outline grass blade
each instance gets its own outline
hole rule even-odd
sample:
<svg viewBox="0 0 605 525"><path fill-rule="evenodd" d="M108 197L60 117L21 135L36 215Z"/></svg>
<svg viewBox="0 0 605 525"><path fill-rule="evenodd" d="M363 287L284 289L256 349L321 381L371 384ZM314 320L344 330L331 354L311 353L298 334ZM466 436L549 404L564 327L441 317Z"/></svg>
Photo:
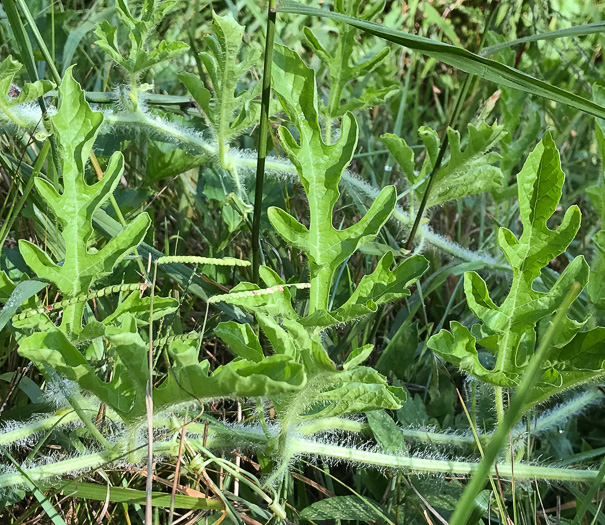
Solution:
<svg viewBox="0 0 605 525"><path fill-rule="evenodd" d="M261 262L260 231L264 177L268 137L268 125L270 106L271 84L271 77L276 14L274 9L276 0L270 0L268 11L265 52L264 57L264 64L261 107L261 116L259 134L259 141L256 176L254 210L252 230L253 279L255 283L259 283L259 270Z"/></svg>
<svg viewBox="0 0 605 525"><path fill-rule="evenodd" d="M63 493L80 498L99 501L105 501L107 494L107 487L91 483L76 481L70 481L60 486ZM220 510L224 509L222 503L216 500L208 498L200 498L192 496L182 495L175 495L175 508L184 509L196 509L201 510L205 509ZM143 504L146 496L145 491L136 490L127 488L110 487L109 492L109 501L118 503ZM170 503L171 495L166 493L152 492L152 505L158 507L169 507Z"/></svg>
<svg viewBox="0 0 605 525"><path fill-rule="evenodd" d="M34 19L29 10L27 3L23 0L17 0L35 38L39 48L50 70L56 84L60 85L61 81L61 77L58 72L50 53L39 31Z"/></svg>
<svg viewBox="0 0 605 525"><path fill-rule="evenodd" d="M15 468L19 472L24 476L24 481L28 489L31 490L35 497L38 501L47 515L54 525L67 525L63 519L46 496L42 492L38 487L24 472L19 464L4 447L0 447L2 452L9 460Z"/></svg>
<svg viewBox="0 0 605 525"><path fill-rule="evenodd" d="M30 279L19 283L16 287L0 313L0 330L2 330L12 316L17 310L19 306L46 287L50 283L35 279Z"/></svg>
<svg viewBox="0 0 605 525"><path fill-rule="evenodd" d="M498 51L524 43L548 40L554 40L560 38L582 37L591 34L605 32L605 22L598 22L547 32L537 34L498 44L484 48L478 55L487 56Z"/></svg>
<svg viewBox="0 0 605 525"><path fill-rule="evenodd" d="M9 24L14 34L20 53L20 58L28 73L31 83L39 79L32 48L14 0L4 0L2 4L6 13ZM41 108L44 113L45 107L41 99Z"/></svg>
<svg viewBox="0 0 605 525"><path fill-rule="evenodd" d="M382 26L382 25L339 14L334 12L302 5L291 1L283 1L276 10L280 12L325 17L355 26L368 33L414 50L468 73L506 87L523 91L527 93L570 106L587 113L605 119L605 108L589 100L535 78L516 69L452 45Z"/></svg>
<svg viewBox="0 0 605 525"><path fill-rule="evenodd" d="M576 525L581 525L581 524L586 513L589 509L593 500L602 486L605 475L605 461L602 461L597 478L584 493L580 507L577 512L573 522Z"/></svg>
<svg viewBox="0 0 605 525"><path fill-rule="evenodd" d="M450 521L450 525L465 525L473 509L473 503L481 491L493 465L499 453L509 436L510 431L524 412L525 400L531 389L539 379L541 371L540 364L547 358L551 345L552 340L562 323L572 302L579 291L580 283L574 283L558 310L556 315L543 337L524 374L502 421L497 427L481 461L465 489L453 515Z"/></svg>

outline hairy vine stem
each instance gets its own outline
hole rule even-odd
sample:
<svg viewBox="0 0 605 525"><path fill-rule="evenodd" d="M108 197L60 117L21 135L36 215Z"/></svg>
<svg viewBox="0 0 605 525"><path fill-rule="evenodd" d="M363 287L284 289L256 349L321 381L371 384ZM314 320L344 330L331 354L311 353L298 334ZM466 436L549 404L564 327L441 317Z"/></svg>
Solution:
<svg viewBox="0 0 605 525"><path fill-rule="evenodd" d="M218 156L218 146L207 140L198 132L172 124L151 112L135 111L104 111L104 122L101 128L101 133L108 133L112 127L134 127L151 133L178 144L182 147L214 158ZM436 233L427 225L419 224L418 233L422 241L454 257L465 261L480 262L496 271L510 272L511 268L505 261L496 259L489 255L471 251ZM274 177L284 177L291 181L297 181L297 173L295 167L287 160L268 156L265 160L265 173ZM345 190L357 192L368 198L375 198L381 190L345 171L342 177L342 185ZM253 173L256 168L257 160L233 149L225 154L233 164L246 173ZM393 219L406 228L410 227L414 220L398 205L393 214ZM29 127L34 128L41 114L17 105L14 111L21 109Z"/></svg>
<svg viewBox="0 0 605 525"><path fill-rule="evenodd" d="M291 460L297 457L319 457L386 469L392 471L408 471L419 473L446 475L473 475L479 469L479 463L472 461L433 459L364 450L353 447L331 444L308 438L289 436L287 443L286 453ZM98 468L121 459L127 451L118 443L110 449L100 452L94 452L52 463L23 469L23 473L17 472L10 472L0 475L0 487L22 486L29 477L33 482L54 477L58 477ZM513 463L500 463L491 466L491 473L501 477L512 478L531 481L537 478L552 481L583 482L588 483L597 479L598 471L590 469L573 469L536 465L517 462ZM234 443L244 443L249 447L263 449L267 443L267 438L261 430L229 428L220 430L216 427L210 427L206 440L191 437L188 441L194 449L219 450L226 448L232 448ZM155 441L153 448L154 455L167 455L175 452L175 441ZM144 449L132 451L129 460L136 462L142 460L147 453ZM195 428L204 426L198 424Z"/></svg>
<svg viewBox="0 0 605 525"><path fill-rule="evenodd" d="M601 400L605 397L599 389L594 389L585 392L541 415L531 422L531 434L539 434L567 420L593 403ZM9 424L0 435L0 445L9 446L26 439L37 433L79 421L79 417L72 409L64 408L50 416L28 422L16 428ZM304 436L325 432L338 431L356 433L371 433L369 425L363 422L337 417L328 417L297 426L296 432ZM437 445L452 446L475 446L475 440L472 435L444 433L430 430L400 427L403 439ZM195 338L201 336L196 331L182 336L174 336L155 340L158 346L169 343L172 339ZM516 439L527 432L527 426L524 422L513 429L511 438ZM155 424L157 428L173 428L173 422L156 417ZM187 426L190 432L204 433L204 425L192 423ZM119 421L119 417L107 408L105 416L114 421ZM481 442L488 442L492 434L487 433L479 435ZM227 437L233 431L225 426L224 432ZM98 411L96 405L84 409ZM246 442L250 441L252 435L246 434ZM266 428L266 438L270 429Z"/></svg>

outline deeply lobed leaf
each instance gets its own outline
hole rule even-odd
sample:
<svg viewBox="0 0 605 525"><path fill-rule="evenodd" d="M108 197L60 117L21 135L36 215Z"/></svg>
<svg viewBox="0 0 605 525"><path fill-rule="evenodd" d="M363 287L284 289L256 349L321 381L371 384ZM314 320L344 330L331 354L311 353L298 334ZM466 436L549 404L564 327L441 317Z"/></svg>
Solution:
<svg viewBox="0 0 605 525"><path fill-rule="evenodd" d="M249 70L258 62L260 55L256 49L247 51L240 62L238 59L245 29L230 16L222 17L213 12L213 34L205 36L205 42L210 51L200 53L200 59L204 65L212 84L213 93L205 87L199 77L190 73L182 73L178 76L192 95L208 120L219 147L219 159L222 169L232 169L226 155L230 143L240 132L257 123L260 107L252 101L260 93L261 83L256 83L252 89L238 90L238 85Z"/></svg>
<svg viewBox="0 0 605 525"><path fill-rule="evenodd" d="M541 271L552 259L565 251L575 236L580 225L580 210L575 206L568 209L560 225L553 231L546 225L558 206L564 179L556 146L547 132L529 157L518 177L519 204L523 233L519 239L506 227L499 230L499 243L514 270L510 292L500 306L490 298L486 282L476 272L466 272L464 286L469 307L481 322L470 330L458 323L451 323L451 332L444 330L429 339L429 347L442 357L483 381L500 386L512 387L516 385L533 353L536 342L536 326L539 321L554 314L575 281L585 286L588 279L588 266L582 256L577 257L568 265L549 291L537 292L533 286ZM601 333L579 332L583 325L567 319L565 328L560 332L565 350L552 350L550 362L544 364L543 380L534 390L528 402L529 406L564 389L605 374L602 359L591 357L593 351L583 343L584 339L591 341L601 337ZM479 360L476 345L482 346L496 356L494 369L487 369Z"/></svg>
<svg viewBox="0 0 605 525"><path fill-rule="evenodd" d="M348 113L343 116L340 138L333 144L327 144L323 141L318 119L318 101L314 72L305 65L297 54L278 45L275 52L276 71L273 79L276 93L284 109L297 129L300 137L297 143L288 129L281 127L279 131L283 147L297 170L309 203L310 220L308 229L284 211L276 208L269 208L269 219L276 230L288 243L306 253L308 257L311 276L311 292L310 313L320 310L327 310L329 292L333 275L337 268L362 245L372 240L390 216L395 206L395 190L393 186L384 188L367 213L358 223L345 230L338 230L332 225L333 209L340 195L338 185L343 172L351 160L357 143L357 124L352 114Z"/></svg>
<svg viewBox="0 0 605 525"><path fill-rule="evenodd" d="M437 172L429 198L427 207L433 207L445 202L476 194L496 190L504 184L505 178L500 168L495 165L502 157L491 150L506 136L503 127L495 123L490 126L482 122L479 126L468 125L468 141L466 147L462 150L459 133L449 127L447 131L449 143L450 156ZM439 149L439 139L435 131L425 126L418 131L424 143L427 155L420 171L415 172L415 158L413 150L406 144L405 140L391 134L382 135L381 139L401 167L410 185L415 187L414 193L418 202L422 199L428 182L425 178L434 167Z"/></svg>
<svg viewBox="0 0 605 525"><path fill-rule="evenodd" d="M121 23L129 29L130 50L125 54L121 52L117 39L117 28L104 21L99 24L95 30L95 34L99 39L95 43L100 47L117 63L132 75L136 76L158 63L171 59L189 50L189 46L183 42L172 42L162 41L155 47L150 49L148 40L153 30L168 12L176 6L177 2L173 0L161 2L157 0L145 0L139 18L134 17L125 0L117 0L116 5L116 10Z"/></svg>
<svg viewBox="0 0 605 525"><path fill-rule="evenodd" d="M118 151L111 157L104 178L89 186L85 180L85 166L104 116L99 112L93 112L85 100L83 91L74 79L69 68L59 90L59 107L51 122L59 155L63 187L60 193L48 180L38 177L35 181L36 188L57 218L65 246L65 261L57 264L42 250L27 240L19 240L19 247L25 261L39 277L55 284L65 297L74 297L86 293L96 280L111 273L116 264L135 248L142 240L150 224L150 217L145 213L140 215L104 246L98 250L89 250L89 244L93 235L92 216L110 196L116 187L123 172L123 155ZM70 325L70 330L76 332L80 330L83 304L66 309L69 315L64 316L64 322Z"/></svg>
<svg viewBox="0 0 605 525"><path fill-rule="evenodd" d="M321 111L328 119L340 118L348 112L380 104L395 93L397 88L394 84L383 88L368 86L359 97L348 96L346 102L341 104L345 87L351 82L364 77L384 63L389 54L389 49L384 47L374 54L369 52L358 60L352 60L359 45L356 41L358 31L350 25L338 23L338 36L336 48L331 52L327 50L318 37L308 26L303 29L305 40L312 50L327 67L330 75L330 96L326 106L322 104ZM363 6L361 0L350 0L346 2L336 2L334 6L336 12L366 20L373 20L384 10L385 0L372 1Z"/></svg>

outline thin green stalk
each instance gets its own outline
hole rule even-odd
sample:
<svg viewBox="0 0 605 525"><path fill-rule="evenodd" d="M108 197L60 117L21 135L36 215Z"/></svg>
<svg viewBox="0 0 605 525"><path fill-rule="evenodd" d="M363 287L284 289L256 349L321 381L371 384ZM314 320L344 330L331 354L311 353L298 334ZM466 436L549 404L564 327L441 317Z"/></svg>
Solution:
<svg viewBox="0 0 605 525"><path fill-rule="evenodd" d="M29 490L31 490L36 498L37 499L47 515L55 525L66 525L65 522L46 496L42 492L29 477L28 478L19 464L12 456L9 452L2 447L0 447L0 451L4 454L23 477L25 484Z"/></svg>
<svg viewBox="0 0 605 525"><path fill-rule="evenodd" d="M245 484L255 493L265 501L270 509L281 519L287 518L285 512L277 500L277 495L273 491L273 498L269 497L266 493L260 486L260 482L251 474L244 475L230 462L216 456L203 446L203 442L199 440L192 441L195 448L203 452L209 459L205 461L202 468L207 464L214 463L221 465L225 470Z"/></svg>
<svg viewBox="0 0 605 525"><path fill-rule="evenodd" d="M148 105L162 105L171 106L169 105L185 106L189 105L194 100L189 96L180 96L149 93L145 93L145 103ZM113 91L105 92L86 91L84 93L86 101L98 104L114 104L120 101L121 99L120 95ZM50 97L56 97L59 91L55 90L51 90L46 95ZM199 116L199 111L197 110L191 109L191 113Z"/></svg>
<svg viewBox="0 0 605 525"><path fill-rule="evenodd" d="M374 316L374 322L371 330L367 339L364 338L364 345L368 343L374 344L380 326L386 307L385 305L380 305L377 311Z"/></svg>
<svg viewBox="0 0 605 525"><path fill-rule="evenodd" d="M506 409L504 402L505 390L503 387L497 386L494 389L495 401L495 405L498 424L503 421L505 415Z"/></svg>
<svg viewBox="0 0 605 525"><path fill-rule="evenodd" d="M87 429L91 434L104 448L109 449L111 448L111 444L109 442L101 433L94 424L89 417L87 417L79 402L74 395L67 395L66 397L70 405L83 423Z"/></svg>
<svg viewBox="0 0 605 525"><path fill-rule="evenodd" d="M409 236L405 246L406 250L412 250L413 242L427 205L429 196L437 174L441 166L449 142L449 138L447 132L447 128L451 127L457 120L470 85L471 75L467 75L465 79L462 87L458 94L456 102L447 125L442 134L439 152L434 165L429 175L428 182L422 200L420 204Z"/></svg>
<svg viewBox="0 0 605 525"><path fill-rule="evenodd" d="M476 444L482 457L484 456L483 448L478 434L476 430L476 426L474 425L465 403L458 389L456 389L457 393L465 414L470 426ZM492 486L492 490L495 495L498 508L503 522L506 522L506 511L505 511L502 499L496 488L496 485L493 476L490 475L489 478L490 485ZM511 437L511 447L512 445L512 435Z"/></svg>
<svg viewBox="0 0 605 525"><path fill-rule="evenodd" d="M264 57L264 67L262 85L261 112L259 131L259 140L256 175L254 210L252 229L253 282L259 283L260 253L260 228L262 208L262 200L268 138L268 129L271 89L271 78L276 15L275 10L276 0L269 0L267 15L267 22L266 41Z"/></svg>
<svg viewBox="0 0 605 525"><path fill-rule="evenodd" d="M450 522L451 525L465 525L472 510L473 502L483 487L486 478L493 469L493 465L500 451L508 438L511 429L524 413L525 399L540 377L542 363L547 359L551 341L561 325L573 301L579 292L580 287L579 283L574 283L558 310L557 314L544 335L535 354L531 359L505 415L494 433L483 458L477 467L458 504ZM498 467L499 475L506 475L502 468L508 469L511 473L511 465L503 465ZM515 466L514 473L516 479L524 479L523 475L519 470L519 466ZM532 478L543 478L537 471L532 476ZM598 476L598 471L593 471L592 481Z"/></svg>
<svg viewBox="0 0 605 525"><path fill-rule="evenodd" d="M318 432L339 430L351 432L364 433L371 432L369 424L359 422L337 417L329 417L325 418L321 418L306 424L300 425L297 429L297 431L304 435L310 435Z"/></svg>
<svg viewBox="0 0 605 525"><path fill-rule="evenodd" d="M604 398L604 393L600 390L595 388L582 394L568 402L560 405L543 415L539 416L533 429L534 433L542 432L569 419L573 415L577 414L591 403ZM512 435L516 435L515 430Z"/></svg>
<svg viewBox="0 0 605 525"><path fill-rule="evenodd" d="M60 477L67 474L89 469L96 469L105 464L119 459L123 456L123 452L114 450L104 450L106 451L93 453L70 459L56 462L27 469L23 469L23 473L16 472L5 474L0 476L0 486L5 487L22 485L25 481L26 477L33 481L41 480L54 477ZM171 443L156 443L156 453L162 451L167 453L170 449Z"/></svg>
<svg viewBox="0 0 605 525"><path fill-rule="evenodd" d="M36 40L39 48L47 64L57 85L61 83L61 77L54 64L54 62L32 16L25 0L17 0L22 11Z"/></svg>
<svg viewBox="0 0 605 525"><path fill-rule="evenodd" d="M56 48L55 41L56 41L55 36L55 4L51 3L50 9L51 7L51 49L52 55L51 59L54 64L55 58L55 52Z"/></svg>
<svg viewBox="0 0 605 525"><path fill-rule="evenodd" d="M21 197L17 205L11 208L9 218L4 223L0 232L0 252L11 229L19 213L23 207L33 187L35 178L40 172L50 149L50 141L46 140L43 145L34 165L33 171L28 180L24 189Z"/></svg>
<svg viewBox="0 0 605 525"><path fill-rule="evenodd" d="M482 463L430 459L373 452L342 446L315 442L309 439L289 437L285 452L287 456L308 455L347 460L353 463L398 470L428 473L460 475L471 475L479 471ZM24 469L24 473L8 473L0 476L0 486L11 486L24 484L24 475L34 481L57 476L62 476L84 469L94 469L124 457L124 447L117 446L112 449L29 469ZM592 482L598 479L599 472L595 470L582 470L539 466L520 463L507 464L497 464L497 471L500 476L527 480L542 479L554 481ZM262 449L267 446L268 438L263 433L216 427L211 428L206 441L206 449L213 450L232 448L235 443L241 443ZM170 453L173 444L169 441L160 441L153 444L153 454L163 454ZM131 461L138 462L144 455L145 445L129 451ZM192 423L189 427L191 432L203 433L205 425ZM487 470L496 476L496 469L490 462ZM202 439L192 439L198 445L202 445Z"/></svg>
<svg viewBox="0 0 605 525"><path fill-rule="evenodd" d="M154 352L153 343L153 311L157 270L157 260L154 266L153 282L151 287L149 321L149 336L148 359L148 371L149 377L147 381L146 392L147 424L148 437L147 450L147 469L146 492L146 500L145 519L146 525L152 525L152 493L153 481L152 477L153 463L153 373L154 363L153 356Z"/></svg>
<svg viewBox="0 0 605 525"><path fill-rule="evenodd" d="M441 143L437 158L433 167L430 173L428 182L420 205L411 231L405 246L406 250L411 250L413 245L413 241L421 221L428 202L428 199L437 174L441 166L449 142L449 138L447 132L447 128L454 126L458 119L474 75L467 74L462 87L460 90L447 126L442 134ZM492 21L497 12L497 2L496 7L492 9L486 22L479 46L478 51L480 51L485 42L488 31Z"/></svg>

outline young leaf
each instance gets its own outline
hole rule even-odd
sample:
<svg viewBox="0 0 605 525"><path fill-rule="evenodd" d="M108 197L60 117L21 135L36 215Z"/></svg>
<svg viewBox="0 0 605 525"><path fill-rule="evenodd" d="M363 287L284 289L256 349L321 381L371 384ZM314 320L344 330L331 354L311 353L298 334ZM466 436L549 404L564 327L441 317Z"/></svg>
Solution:
<svg viewBox="0 0 605 525"><path fill-rule="evenodd" d="M153 393L159 405L171 406L178 402L221 397L226 398L265 397L297 392L305 386L307 379L303 366L293 361L287 355L275 355L264 357L261 361L255 362L244 359L236 359L225 365L219 367L213 372L209 371L210 364L208 360L198 362L199 342L181 342L177 341L170 346L169 353L174 361L175 376L168 375L166 382Z"/></svg>
<svg viewBox="0 0 605 525"><path fill-rule="evenodd" d="M211 53L202 52L199 56L206 69L212 83L213 96L197 76L189 73L181 73L179 77L203 111L209 122L219 149L219 160L222 168L229 171L234 168L229 162L226 154L230 143L241 132L256 123L260 109L259 105L251 102L260 93L261 83L259 82L251 89L238 90L238 85L248 71L258 62L260 55L258 50L247 51L240 63L238 57L244 33L244 27L239 25L231 16L221 17L213 12L213 34L205 37L205 41Z"/></svg>
<svg viewBox="0 0 605 525"><path fill-rule="evenodd" d="M19 88L14 88L12 84L15 76L20 70L22 65L10 56L0 62L0 109L9 119L22 128L28 128L28 122L21 117L16 109L16 106L30 102L38 98L55 87L55 84L46 80L42 80L31 83L27 83L23 86Z"/></svg>
<svg viewBox="0 0 605 525"><path fill-rule="evenodd" d="M406 394L401 388L388 386L385 377L369 367L359 367L346 371L333 374L329 382L325 377L321 379L325 386L315 393L309 405L308 413L299 415L302 421L325 417L332 417L363 412L380 409L398 409L406 398Z"/></svg>
<svg viewBox="0 0 605 525"><path fill-rule="evenodd" d="M284 354L289 356L297 362L301 356L295 338L286 330L280 326L276 319L267 315L258 312L256 315L256 319L259 325L271 344L276 354Z"/></svg>
<svg viewBox="0 0 605 525"><path fill-rule="evenodd" d="M542 126L542 117L539 111L532 111L531 102L528 102L527 96L522 92L502 87L498 102L503 115L503 124L506 134L500 144L502 156L500 167L505 176L505 180L508 181L512 172L526 155L529 149L535 142L541 132Z"/></svg>
<svg viewBox="0 0 605 525"><path fill-rule="evenodd" d="M352 351L348 357L343 365L343 370L349 370L355 368L368 359L370 355L373 350L373 344L367 344Z"/></svg>
<svg viewBox="0 0 605 525"><path fill-rule="evenodd" d="M360 97L347 97L347 103L341 104L344 88L352 81L360 79L370 73L386 60L389 54L389 50L386 46L373 56L370 52L352 64L357 46L357 30L348 24L338 24L339 28L336 49L331 53L323 46L315 33L308 26L303 29L305 40L314 53L320 58L328 68L331 80L329 101L322 111L327 119L340 118L348 112L379 104L383 102L398 89L393 84L383 89L378 89L372 86L364 90ZM337 12L365 20L372 20L382 12L385 4L384 0L370 2L362 9L362 0L336 1L334 8Z"/></svg>
<svg viewBox="0 0 605 525"><path fill-rule="evenodd" d="M161 3L156 0L145 0L139 19L133 16L125 0L117 0L116 9L119 19L129 30L130 49L126 55L121 52L117 40L117 28L112 26L105 20L98 26L94 33L99 39L95 43L105 51L112 59L126 70L131 76L135 77L156 64L173 58L187 51L190 47L182 42L169 42L162 40L156 47L151 47L148 42L151 32L167 13L175 7L177 2L173 0L166 1Z"/></svg>
<svg viewBox="0 0 605 525"><path fill-rule="evenodd" d="M495 123L491 126L481 123L478 127L468 124L468 143L463 151L461 147L459 133L451 128L447 130L449 140L450 158L444 163L437 173L428 202L427 207L435 206L445 202L480 193L491 191L501 187L505 181L502 171L494 164L501 159L500 155L490 150L505 136L504 128ZM385 134L380 138L400 165L410 185L419 184L414 191L419 202L422 198L428 181L421 182L434 166L440 141L434 131L425 127L419 131L428 153L421 170L418 174L414 171L414 153L404 140L392 134Z"/></svg>
<svg viewBox="0 0 605 525"><path fill-rule="evenodd" d="M256 362L260 362L264 356L258 337L252 328L249 324L241 324L231 321L220 323L214 330L215 334L223 340L237 356Z"/></svg>
<svg viewBox="0 0 605 525"><path fill-rule="evenodd" d="M409 296L410 292L408 288L422 276L428 268L428 261L420 255L410 257L392 271L390 269L393 259L392 253L388 252L379 261L373 273L363 276L358 286L348 300L332 314L339 322L346 322L367 314L375 312L378 305L388 303Z"/></svg>
<svg viewBox="0 0 605 525"><path fill-rule="evenodd" d="M55 284L67 299L86 293L95 281L113 271L114 266L136 247L142 240L150 224L150 217L145 213L140 215L104 246L100 250L90 251L89 246L93 231L92 222L93 214L110 196L116 187L123 172L123 155L118 151L111 157L104 178L92 185L87 185L84 176L86 163L103 118L101 113L92 111L85 100L83 91L74 79L69 68L59 90L60 103L57 114L50 117L59 155L63 186L61 194L47 180L39 177L35 180L36 188L57 218L65 246L65 260L62 265L54 263L48 255L35 245L23 239L19 241L19 248L25 261L39 277ZM63 318L63 326L76 333L80 330L84 303L66 307Z"/></svg>
<svg viewBox="0 0 605 525"><path fill-rule="evenodd" d="M428 346L442 357L483 381L496 385L513 387L517 384L534 350L536 339L536 323L553 314L575 281L585 286L588 278L588 267L583 257L579 256L570 263L550 290L544 293L535 290L533 284L548 263L566 250L578 231L581 216L578 208L574 206L568 209L558 228L551 230L547 225L547 221L555 211L560 199L564 176L561 170L558 152L550 135L546 133L529 157L518 177L519 205L523 231L519 240L509 229L501 228L499 232L499 243L514 271L511 289L500 307L491 300L485 281L475 272L466 272L464 286L469 307L482 323L472 327L471 331L459 323L451 323L451 332L443 330L429 340ZM540 388L548 391L550 395L581 382L574 370L578 362L594 368L589 376L605 373L598 364L581 357L574 363L566 359L567 353L553 352L553 361L545 364ZM492 371L485 368L478 358L476 343L495 354L496 363ZM541 397L537 391L531 396L535 403ZM581 323L576 325L576 331L581 327Z"/></svg>
<svg viewBox="0 0 605 525"><path fill-rule="evenodd" d="M330 146L323 141L318 119L317 93L314 72L306 66L297 54L281 46L276 46L274 57L276 67L273 79L276 93L284 109L300 134L299 144L284 126L279 131L283 147L297 170L309 202L310 224L308 229L283 210L275 208L269 208L269 219L276 230L288 243L306 253L309 259L311 288L310 313L320 310L328 310L329 295L333 276L338 267L361 246L374 238L384 223L388 220L395 206L395 190L392 186L384 188L374 202L366 215L356 224L345 230L337 230L332 224L334 206L339 197L338 184L344 170L351 160L357 143L357 124L351 113L343 115L340 139Z"/></svg>

